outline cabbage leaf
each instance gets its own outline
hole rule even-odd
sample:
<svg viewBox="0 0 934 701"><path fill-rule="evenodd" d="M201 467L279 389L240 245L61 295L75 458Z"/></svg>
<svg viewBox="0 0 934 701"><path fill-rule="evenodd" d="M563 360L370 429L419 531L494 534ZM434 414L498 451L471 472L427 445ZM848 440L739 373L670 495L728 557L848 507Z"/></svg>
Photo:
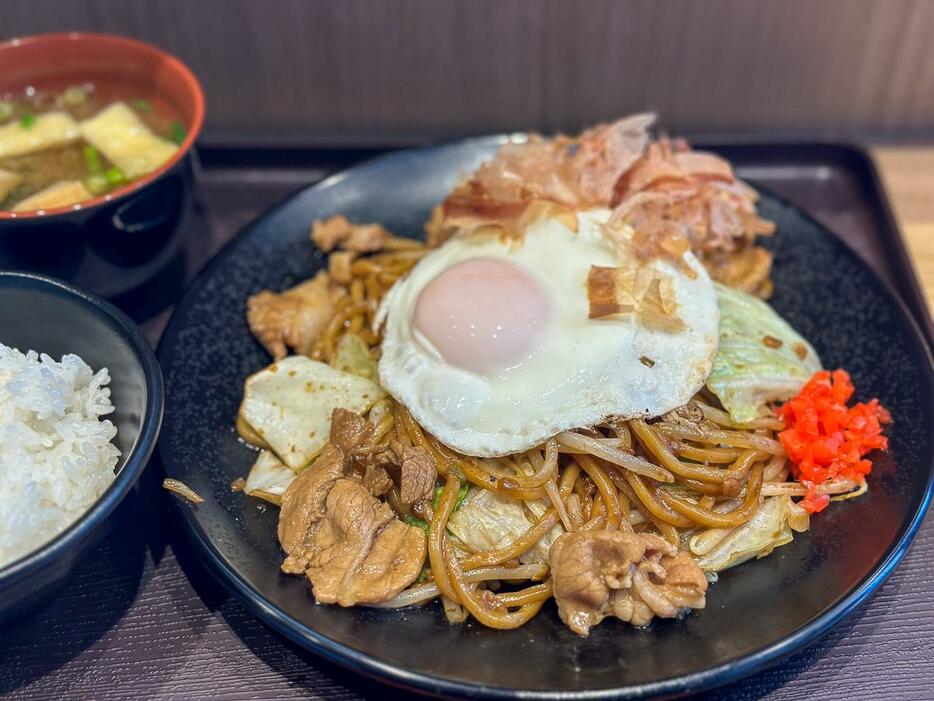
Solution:
<svg viewBox="0 0 934 701"><path fill-rule="evenodd" d="M246 494L266 500L277 505L281 505L281 498L287 488L297 476L296 472L292 470L279 460L271 451L262 450L259 454L245 481L244 490Z"/></svg>
<svg viewBox="0 0 934 701"><path fill-rule="evenodd" d="M811 345L801 336L766 303L750 294L716 283L720 310L719 347L707 385L708 389L716 395L733 420L739 423L751 421L761 415L767 403L786 400L794 396L821 366L820 359Z"/></svg>
<svg viewBox="0 0 934 701"><path fill-rule="evenodd" d="M331 364L335 369L376 382L377 378L377 364L370 353L367 346L360 336L348 332L339 339Z"/></svg>
<svg viewBox="0 0 934 701"><path fill-rule="evenodd" d="M490 490L471 487L458 510L453 513L448 523L448 529L471 552L485 552L507 547L530 529L548 507L542 503L526 502L502 496ZM522 563L547 562L550 546L563 531L560 526L555 526L552 531L544 535L541 540L519 558Z"/></svg>
<svg viewBox="0 0 934 701"><path fill-rule="evenodd" d="M237 425L248 441L257 437L288 467L297 472L310 463L329 440L332 413L335 408L342 408L362 415L376 402L387 395L380 387L367 379L337 370L326 364L315 361L303 356L290 356L254 374L246 380Z"/></svg>
<svg viewBox="0 0 934 701"><path fill-rule="evenodd" d="M805 532L809 526L809 514L788 496L767 497L753 518L744 524L733 529L713 529L692 537L689 546L700 568L708 572L717 572L742 563L754 557L760 558L769 554L776 548L792 541L794 532Z"/></svg>

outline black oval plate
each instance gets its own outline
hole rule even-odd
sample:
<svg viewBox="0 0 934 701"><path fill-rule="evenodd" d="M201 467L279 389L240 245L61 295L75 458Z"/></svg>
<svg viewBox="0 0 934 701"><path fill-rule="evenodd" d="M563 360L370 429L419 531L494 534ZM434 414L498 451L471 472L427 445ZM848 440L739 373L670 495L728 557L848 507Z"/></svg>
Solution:
<svg viewBox="0 0 934 701"><path fill-rule="evenodd" d="M762 197L762 214L777 222L774 307L815 345L827 366L848 368L862 397L878 396L894 415L890 452L876 458L869 495L833 507L813 519L813 529L766 558L726 572L710 590L707 607L680 621L660 621L643 631L607 621L582 640L561 624L552 605L518 631L496 632L475 623L448 626L437 604L415 610L385 611L314 605L306 580L279 574L281 555L275 535L277 510L229 489L230 480L247 473L255 454L241 443L232 428L245 377L270 362L245 325L246 297L264 288L283 289L313 274L325 261L307 240L310 220L342 212L355 221L378 221L400 234L419 236L429 211L459 179L489 155L502 140L490 138L392 154L342 173L296 195L242 232L200 273L173 315L159 349L167 391L166 412L159 452L166 474L184 481L208 499L202 505L179 508L210 569L268 624L304 646L352 669L409 687L449 694L510 697L560 694L573 698L632 697L679 693L732 681L788 654L821 635L873 592L902 557L929 503L933 456L934 384L930 354L904 307L860 259L807 215L770 195Z"/></svg>

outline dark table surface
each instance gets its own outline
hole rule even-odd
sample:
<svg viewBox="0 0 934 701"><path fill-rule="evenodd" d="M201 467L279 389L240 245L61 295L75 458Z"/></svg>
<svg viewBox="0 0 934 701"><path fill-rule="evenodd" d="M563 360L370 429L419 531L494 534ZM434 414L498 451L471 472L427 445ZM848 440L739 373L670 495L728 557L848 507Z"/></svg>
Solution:
<svg viewBox="0 0 934 701"><path fill-rule="evenodd" d="M0 694L9 699L355 698L406 695L344 671L287 641L254 619L248 610L211 578L193 554L179 525L171 519L155 470L149 470L137 489L116 511L109 534L81 563L66 589L46 607L0 631ZM764 699L934 699L934 616L929 593L934 587L934 526L928 518L901 565L870 601L820 641L772 668L729 687L708 693L704 698ZM318 179L353 156L342 155L320 166L283 154L251 165L248 158L207 150L201 179L199 207L186 231L185 255L152 287L122 301L140 319L154 344L167 320L169 309L152 315L153 308L177 297L183 284L236 231L291 192ZM906 282L880 234L879 214L867 202L869 182L843 161L741 164L740 173L797 202L845 239L898 288Z"/></svg>

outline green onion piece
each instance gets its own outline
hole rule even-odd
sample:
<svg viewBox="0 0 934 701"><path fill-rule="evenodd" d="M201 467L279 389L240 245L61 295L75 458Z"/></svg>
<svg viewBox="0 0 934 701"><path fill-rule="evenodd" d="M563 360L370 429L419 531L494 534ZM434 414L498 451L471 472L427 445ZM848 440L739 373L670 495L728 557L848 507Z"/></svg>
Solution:
<svg viewBox="0 0 934 701"><path fill-rule="evenodd" d="M84 180L84 184L88 191L95 196L103 194L109 190L111 186L104 174L100 173L96 173L91 175Z"/></svg>
<svg viewBox="0 0 934 701"><path fill-rule="evenodd" d="M170 126L170 134L173 141L180 145L183 143L186 137L187 133L182 124L178 121L173 121Z"/></svg>
<svg viewBox="0 0 934 701"><path fill-rule="evenodd" d="M151 103L147 100L141 98L137 98L130 101L130 105L137 110L143 112L150 112L153 108Z"/></svg>
<svg viewBox="0 0 934 701"><path fill-rule="evenodd" d="M420 528L428 535L429 529L429 524L422 519L407 514L403 515L402 519L406 524Z"/></svg>
<svg viewBox="0 0 934 701"><path fill-rule="evenodd" d="M427 580L428 576L430 572L430 566L426 565L422 569L415 583L418 584L422 583Z"/></svg>
<svg viewBox="0 0 934 701"><path fill-rule="evenodd" d="M37 119L35 114L27 111L23 113L20 117L19 121L20 125L23 129L29 129L36 123Z"/></svg>
<svg viewBox="0 0 934 701"><path fill-rule="evenodd" d="M63 100L66 105L75 106L83 104L87 99L88 95L86 90L84 87L75 85L66 89L63 94Z"/></svg>
<svg viewBox="0 0 934 701"><path fill-rule="evenodd" d="M454 507L454 511L457 511L466 497L468 492L469 486L465 484L460 489ZM442 485L435 488L431 506L436 510L439 506L443 489Z"/></svg>
<svg viewBox="0 0 934 701"><path fill-rule="evenodd" d="M89 144L83 147L83 153L89 172L93 174L101 173L103 168L101 162L99 153L95 147Z"/></svg>
<svg viewBox="0 0 934 701"><path fill-rule="evenodd" d="M127 180L123 172L119 168L113 167L108 169L103 173L107 181L111 186L115 186L123 184L127 182Z"/></svg>
<svg viewBox="0 0 934 701"><path fill-rule="evenodd" d="M14 112L14 106L12 102L4 101L0 103L0 122L6 121L12 117Z"/></svg>

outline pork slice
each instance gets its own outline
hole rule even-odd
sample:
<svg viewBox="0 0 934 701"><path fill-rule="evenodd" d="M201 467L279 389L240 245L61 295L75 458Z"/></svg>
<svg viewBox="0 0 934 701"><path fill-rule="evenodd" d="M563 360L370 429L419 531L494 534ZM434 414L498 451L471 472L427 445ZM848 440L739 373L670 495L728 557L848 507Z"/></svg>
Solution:
<svg viewBox="0 0 934 701"><path fill-rule="evenodd" d="M400 500L407 506L432 497L438 474L433 460L423 448L403 445L395 440L372 455L369 462L382 467L397 477L400 489Z"/></svg>
<svg viewBox="0 0 934 701"><path fill-rule="evenodd" d="M369 553L379 530L393 520L393 513L389 506L372 497L364 486L353 480L341 479L335 482L326 500L325 515L305 547L307 562L305 572L312 584L315 598L319 603L340 603L351 606L342 595L354 573Z"/></svg>
<svg viewBox="0 0 934 701"><path fill-rule="evenodd" d="M326 499L334 484L343 474L345 466L345 453L332 445L326 445L317 459L292 482L283 494L278 527L278 536L281 546L288 556L282 567L283 571L294 573L302 573L305 567L304 546L311 538L318 523L324 517Z"/></svg>
<svg viewBox="0 0 934 701"><path fill-rule="evenodd" d="M332 413L330 437L330 442L342 450L348 455L358 448L366 444L372 434L373 426L360 415L342 408L335 408Z"/></svg>
<svg viewBox="0 0 934 701"><path fill-rule="evenodd" d="M419 576L426 554L426 539L423 530L393 519L377 536L369 553L351 577L348 587L343 593L339 603L345 606L357 603L374 603L387 600L397 595Z"/></svg>
<svg viewBox="0 0 934 701"><path fill-rule="evenodd" d="M334 313L334 307L330 290L328 274L323 270L314 277L280 294L264 290L249 298L247 304L247 318L249 327L256 338L277 361L284 358L290 349L300 354L307 355L323 332Z"/></svg>
<svg viewBox="0 0 934 701"><path fill-rule="evenodd" d="M310 236L315 245L325 252L329 252L337 248L342 250L360 253L368 253L382 250L391 237L391 233L379 224L354 224L342 215L336 215L324 220L315 220L312 225Z"/></svg>
<svg viewBox="0 0 934 701"><path fill-rule="evenodd" d="M575 531L560 536L551 547L550 555L555 597L561 618L575 633L587 636L591 627L611 615L637 626L646 626L655 616L668 618L677 616L681 610L704 608L708 583L703 572L691 556L658 536L621 531Z"/></svg>
<svg viewBox="0 0 934 701"><path fill-rule="evenodd" d="M425 556L426 545L424 533L418 528L407 525L396 519L389 506L373 497L364 486L354 480L340 479L334 485L327 499L325 515L306 548L308 563L305 573L311 582L316 600L321 603L337 603L342 606L383 601L396 595L417 578Z"/></svg>

